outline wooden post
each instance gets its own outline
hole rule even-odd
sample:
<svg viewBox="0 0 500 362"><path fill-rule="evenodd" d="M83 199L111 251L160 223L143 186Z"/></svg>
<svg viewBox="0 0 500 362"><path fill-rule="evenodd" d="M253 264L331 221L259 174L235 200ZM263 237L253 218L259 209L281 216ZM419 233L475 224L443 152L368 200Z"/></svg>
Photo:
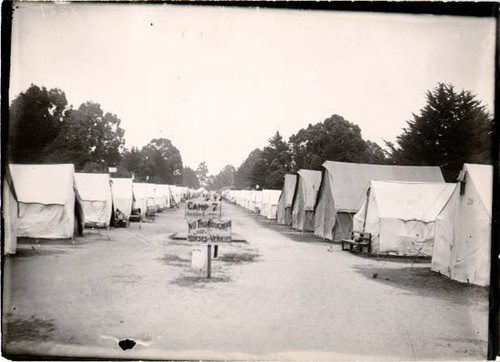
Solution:
<svg viewBox="0 0 500 362"><path fill-rule="evenodd" d="M211 278L211 244L208 244L207 247L207 278Z"/></svg>

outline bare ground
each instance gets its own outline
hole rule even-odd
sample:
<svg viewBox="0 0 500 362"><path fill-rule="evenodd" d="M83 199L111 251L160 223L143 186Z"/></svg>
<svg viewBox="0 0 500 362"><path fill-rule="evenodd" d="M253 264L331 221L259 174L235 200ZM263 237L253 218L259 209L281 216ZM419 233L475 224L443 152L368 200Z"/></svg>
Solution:
<svg viewBox="0 0 500 362"><path fill-rule="evenodd" d="M186 231L183 209L159 214L155 223L133 224L127 229L114 229L107 233L88 232L73 244L69 241L44 241L22 240L18 254L5 259L3 307L3 353L28 355L158 359L255 359L338 360L485 359L487 345L488 289L458 283L431 272L429 259L374 258L340 251L340 246L315 239L312 234L294 231L225 202L223 210L224 217L232 219L234 230L248 242L220 245L218 257L212 261L212 279L206 279L206 271L191 268L192 245L167 237L173 233ZM136 343L132 349L123 350L117 342L128 338Z"/></svg>

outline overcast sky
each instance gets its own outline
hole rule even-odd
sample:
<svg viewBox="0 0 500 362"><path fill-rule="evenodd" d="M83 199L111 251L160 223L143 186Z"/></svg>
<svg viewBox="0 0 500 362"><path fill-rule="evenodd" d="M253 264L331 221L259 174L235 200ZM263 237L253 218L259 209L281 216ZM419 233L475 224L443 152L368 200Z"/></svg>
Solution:
<svg viewBox="0 0 500 362"><path fill-rule="evenodd" d="M103 109L118 115L125 130L126 147L146 145L152 138L163 137L170 139L181 152L184 164L195 169L200 162L206 161L211 174L215 174L226 164L240 165L253 149L264 146L277 129L287 138L311 123L321 122L333 114L338 114L361 127L363 137L384 146L383 139L393 141L411 117L425 104L425 93L439 82L450 82L458 88L473 91L492 113L494 96L494 62L495 24L493 19L415 15L398 15L321 11L279 10L165 5L107 4L35 4L20 3L14 13L12 44L11 100L32 83L49 88L57 87L65 91L68 101L76 107L88 99L100 103Z"/></svg>

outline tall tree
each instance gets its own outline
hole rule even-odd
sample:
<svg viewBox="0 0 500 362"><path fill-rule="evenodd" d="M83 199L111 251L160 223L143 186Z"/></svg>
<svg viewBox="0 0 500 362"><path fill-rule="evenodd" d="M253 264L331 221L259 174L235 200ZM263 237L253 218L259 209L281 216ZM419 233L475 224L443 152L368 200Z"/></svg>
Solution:
<svg viewBox="0 0 500 362"><path fill-rule="evenodd" d="M305 129L301 129L297 134L290 136L290 142L294 164L294 170L296 171L302 168L319 170L323 162L327 160L349 162L367 162L367 145L361 135L361 131L359 127L338 115L334 115L322 122L314 125L310 125Z"/></svg>
<svg viewBox="0 0 500 362"><path fill-rule="evenodd" d="M200 185L206 188L208 187L208 173L209 171L207 166L205 162L201 162L198 166L195 172L198 178Z"/></svg>
<svg viewBox="0 0 500 362"><path fill-rule="evenodd" d="M234 184L234 175L236 171L235 167L231 165L227 165L215 176L214 176L212 181L209 186L209 189L214 190L220 190L224 188L233 186Z"/></svg>
<svg viewBox="0 0 500 362"><path fill-rule="evenodd" d="M131 173L135 177L141 173L142 161L142 156L140 150L136 147L133 146L130 150L126 150L123 152L123 156L119 166L119 170L121 174L126 174Z"/></svg>
<svg viewBox="0 0 500 362"><path fill-rule="evenodd" d="M234 175L234 179L235 187L241 189L251 188L255 188L259 184L255 182L254 175L254 167L257 162L260 162L262 155L263 151L258 148L253 150L245 160L236 171Z"/></svg>
<svg viewBox="0 0 500 362"><path fill-rule="evenodd" d="M163 138L159 138L157 139L153 139L145 146L140 150L142 163L138 171L138 175L141 180L153 183L174 184L178 185L182 183L182 171L183 167L182 160L179 150L172 144L170 140Z"/></svg>
<svg viewBox="0 0 500 362"><path fill-rule="evenodd" d="M182 185L185 186L195 189L199 189L200 185L198 178L195 171L189 167L184 167L182 171Z"/></svg>
<svg viewBox="0 0 500 362"><path fill-rule="evenodd" d="M267 188L278 189L282 188L283 184L284 175L291 170L292 164L292 160L288 145L278 131L268 140L268 145L264 148L260 158L255 164L254 168L253 177L254 183L258 185L262 188Z"/></svg>
<svg viewBox="0 0 500 362"><path fill-rule="evenodd" d="M12 101L9 111L9 135L7 148L8 156L11 162L29 163L35 163L42 162L45 154L45 150L48 145L56 139L63 125L65 111L68 106L67 100L64 92L57 88L48 90L44 87L39 87L32 84L26 91L21 93L17 98Z"/></svg>
<svg viewBox="0 0 500 362"><path fill-rule="evenodd" d="M390 163L390 160L387 155L387 152L382 149L377 143L367 140L365 141L366 145L365 155L364 157L365 161L364 162L372 164L386 164Z"/></svg>
<svg viewBox="0 0 500 362"><path fill-rule="evenodd" d="M397 137L396 146L388 142L393 162L401 164L430 165L440 166L447 181L454 181L464 162L479 163L491 163L492 135L493 120L479 100L469 91L464 90L457 92L451 84L439 83L433 90L426 93L427 103L418 114L413 114L413 120L407 121L407 127L403 129L403 133Z"/></svg>
<svg viewBox="0 0 500 362"><path fill-rule="evenodd" d="M117 166L121 159L121 153L123 149L124 139L124 131L120 126L120 119L115 115L108 112L104 113L99 104L92 102L86 102L80 106L77 110L68 110L58 136L46 147L44 159L49 162L69 162L74 163L77 171L85 170L90 168L102 171L106 171L108 166Z"/></svg>

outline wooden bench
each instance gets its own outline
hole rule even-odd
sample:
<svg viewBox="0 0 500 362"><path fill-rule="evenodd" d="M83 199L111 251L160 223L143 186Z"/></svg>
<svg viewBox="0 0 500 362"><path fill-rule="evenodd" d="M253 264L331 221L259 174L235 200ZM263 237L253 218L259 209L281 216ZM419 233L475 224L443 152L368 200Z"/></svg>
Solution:
<svg viewBox="0 0 500 362"><path fill-rule="evenodd" d="M363 247L367 248L367 252L371 255L371 233L353 231L351 234L351 239L342 239L342 250L347 250L343 247L346 245L349 245L349 251L354 251L354 247L358 247L358 252L362 252Z"/></svg>

